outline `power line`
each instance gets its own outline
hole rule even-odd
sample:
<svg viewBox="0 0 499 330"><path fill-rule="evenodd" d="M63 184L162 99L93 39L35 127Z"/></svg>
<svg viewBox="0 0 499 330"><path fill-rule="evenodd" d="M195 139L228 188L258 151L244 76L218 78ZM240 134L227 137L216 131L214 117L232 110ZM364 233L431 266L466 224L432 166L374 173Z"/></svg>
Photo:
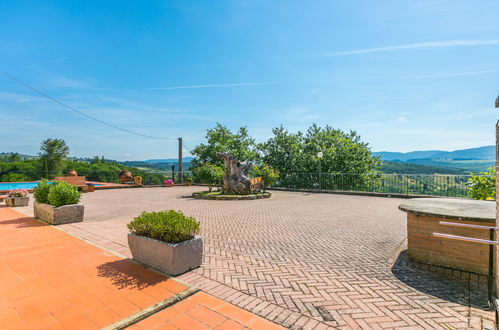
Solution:
<svg viewBox="0 0 499 330"><path fill-rule="evenodd" d="M104 121L87 114L76 109L48 95L15 77L1 70L0 69L0 73L12 80L24 86L38 94L48 99L57 104L61 105L61 106L95 121L118 130L131 134L143 137L152 139L167 140L176 140L176 138L167 138L148 135L132 131L115 125Z"/></svg>
<svg viewBox="0 0 499 330"><path fill-rule="evenodd" d="M192 150L189 148L187 146L183 141L182 143L183 147L192 155L193 155Z"/></svg>

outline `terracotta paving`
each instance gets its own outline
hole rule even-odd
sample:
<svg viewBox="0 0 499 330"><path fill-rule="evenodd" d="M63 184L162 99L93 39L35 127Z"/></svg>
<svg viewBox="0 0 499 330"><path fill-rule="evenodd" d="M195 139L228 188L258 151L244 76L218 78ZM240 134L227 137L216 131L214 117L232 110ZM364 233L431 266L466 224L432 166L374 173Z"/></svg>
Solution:
<svg viewBox="0 0 499 330"><path fill-rule="evenodd" d="M187 289L184 285L128 260L122 259L106 251L26 216L12 209L0 205L0 329L98 329L110 325ZM271 328L273 324L263 319L203 293L197 294L145 320L142 324L155 323L161 328L202 329L233 324L235 328L263 324Z"/></svg>
<svg viewBox="0 0 499 330"><path fill-rule="evenodd" d="M179 210L201 221L204 244L204 257L202 267L178 277L209 294L285 327L296 329L335 328L351 329L356 328L460 329L479 328L493 320L494 315L486 307L486 292L483 285L474 286L473 281L454 280L413 267L406 259L404 244L406 233L406 215L397 209L402 199L357 196L286 192L274 192L271 199L251 201L210 201L188 198L192 192L205 189L201 187L176 187L172 188L151 188L121 189L84 194L85 222L57 227L127 256L131 255L127 246L127 223L142 212L170 209ZM28 214L33 211L28 207L19 209Z"/></svg>
<svg viewBox="0 0 499 330"><path fill-rule="evenodd" d="M283 328L249 312L202 292L198 292L184 300L136 324L130 329L154 329L158 328L165 329L241 329L246 328L262 330L267 329L281 329Z"/></svg>

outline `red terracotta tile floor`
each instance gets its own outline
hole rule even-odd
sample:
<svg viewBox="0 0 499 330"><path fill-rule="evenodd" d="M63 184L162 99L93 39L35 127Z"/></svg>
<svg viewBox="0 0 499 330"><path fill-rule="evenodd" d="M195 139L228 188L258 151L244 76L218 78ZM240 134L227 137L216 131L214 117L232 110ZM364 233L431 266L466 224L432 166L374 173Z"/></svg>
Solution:
<svg viewBox="0 0 499 330"><path fill-rule="evenodd" d="M0 206L0 329L98 329L110 325L187 289L184 285L128 260L122 259L106 251L26 216L10 208ZM187 329L223 328L234 329L245 327L261 329L278 327L272 323L209 295L200 292L144 320L131 328L150 329L156 327L164 329L174 328Z"/></svg>
<svg viewBox="0 0 499 330"><path fill-rule="evenodd" d="M202 292L198 292L184 300L136 324L133 328L138 329L239 329L256 329L260 330L269 329L283 329L282 327L242 309Z"/></svg>

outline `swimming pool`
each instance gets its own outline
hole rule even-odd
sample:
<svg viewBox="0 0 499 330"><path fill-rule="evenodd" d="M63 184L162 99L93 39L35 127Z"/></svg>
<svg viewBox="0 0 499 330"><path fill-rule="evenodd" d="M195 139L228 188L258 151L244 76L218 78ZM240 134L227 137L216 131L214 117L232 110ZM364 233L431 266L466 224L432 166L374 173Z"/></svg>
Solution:
<svg viewBox="0 0 499 330"><path fill-rule="evenodd" d="M35 181L33 182L8 182L0 183L0 191L5 191L19 189L26 189L30 190L34 188L39 183ZM94 186L101 186L104 184L88 183ZM53 182L54 181L50 181L47 183L52 184Z"/></svg>

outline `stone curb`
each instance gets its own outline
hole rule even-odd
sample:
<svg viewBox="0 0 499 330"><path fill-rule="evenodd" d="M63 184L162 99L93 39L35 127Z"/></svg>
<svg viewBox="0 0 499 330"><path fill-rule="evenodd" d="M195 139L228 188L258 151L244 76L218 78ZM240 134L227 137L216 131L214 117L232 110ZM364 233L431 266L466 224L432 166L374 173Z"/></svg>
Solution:
<svg viewBox="0 0 499 330"><path fill-rule="evenodd" d="M270 198L271 196L271 192L267 192L262 194L256 195L204 195L200 193L193 193L192 196L194 199L215 200L253 200Z"/></svg>
<svg viewBox="0 0 499 330"><path fill-rule="evenodd" d="M286 188L274 187L270 187L265 189L279 191L302 192L324 194L330 194L351 195L366 196L377 197L400 198L406 199L415 198L451 198L460 199L463 197L454 197L427 195L408 194L394 193L369 192L357 191L330 190L305 189L297 188Z"/></svg>
<svg viewBox="0 0 499 330"><path fill-rule="evenodd" d="M154 314L175 304L200 291L197 287L191 287L161 302L157 303L134 314L124 319L113 324L103 328L105 330L124 329L132 325L141 321Z"/></svg>

